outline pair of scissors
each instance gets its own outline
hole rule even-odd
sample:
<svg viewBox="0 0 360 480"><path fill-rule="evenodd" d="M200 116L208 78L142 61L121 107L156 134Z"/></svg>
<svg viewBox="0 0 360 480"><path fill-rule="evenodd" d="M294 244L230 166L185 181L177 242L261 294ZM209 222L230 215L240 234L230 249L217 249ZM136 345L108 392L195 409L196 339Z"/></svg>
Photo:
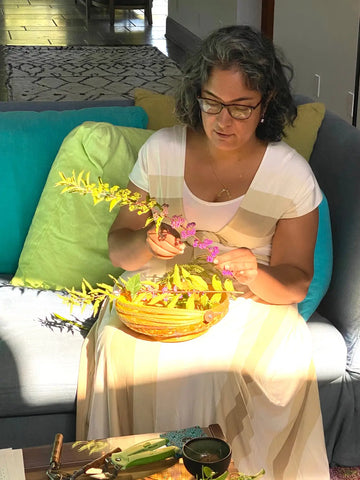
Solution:
<svg viewBox="0 0 360 480"><path fill-rule="evenodd" d="M51 455L49 469L45 472L50 480L74 480L92 468L100 468L103 464L105 467L105 477L109 480L116 478L120 470L125 470L167 459L173 457L180 456L181 449L175 446L166 446L169 442L168 439L158 437L138 443L124 450L117 448L112 451L89 463L71 474L60 472L60 462L63 440L62 434L57 434L55 438Z"/></svg>

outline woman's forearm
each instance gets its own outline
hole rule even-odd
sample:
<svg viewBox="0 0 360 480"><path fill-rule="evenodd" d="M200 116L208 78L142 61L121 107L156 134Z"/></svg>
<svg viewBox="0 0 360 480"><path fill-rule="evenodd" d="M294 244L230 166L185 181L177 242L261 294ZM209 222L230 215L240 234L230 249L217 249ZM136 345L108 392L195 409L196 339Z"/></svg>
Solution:
<svg viewBox="0 0 360 480"><path fill-rule="evenodd" d="M123 228L110 232L108 236L109 256L112 263L115 267L119 267L129 271L133 271L140 268L152 258L152 254L147 246L146 241L147 229L132 230Z"/></svg>
<svg viewBox="0 0 360 480"><path fill-rule="evenodd" d="M306 273L297 267L288 265L268 266L258 264L258 273L254 280L247 285L253 293L266 302L276 304L289 304L301 302L306 296L311 280Z"/></svg>

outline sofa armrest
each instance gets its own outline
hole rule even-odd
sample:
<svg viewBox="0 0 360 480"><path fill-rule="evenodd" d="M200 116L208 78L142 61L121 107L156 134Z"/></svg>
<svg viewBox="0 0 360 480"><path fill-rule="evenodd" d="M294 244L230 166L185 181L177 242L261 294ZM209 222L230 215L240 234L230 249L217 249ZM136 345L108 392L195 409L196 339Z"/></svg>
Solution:
<svg viewBox="0 0 360 480"><path fill-rule="evenodd" d="M310 163L318 181L328 200L332 227L333 241L333 272L330 286L318 309L319 313L331 321L344 336L348 349L347 368L352 371L360 372L360 355L356 354L360 347L360 237L360 203L358 202L360 171L360 130L355 128L332 112L326 111L325 117L319 130L317 139L310 159Z"/></svg>

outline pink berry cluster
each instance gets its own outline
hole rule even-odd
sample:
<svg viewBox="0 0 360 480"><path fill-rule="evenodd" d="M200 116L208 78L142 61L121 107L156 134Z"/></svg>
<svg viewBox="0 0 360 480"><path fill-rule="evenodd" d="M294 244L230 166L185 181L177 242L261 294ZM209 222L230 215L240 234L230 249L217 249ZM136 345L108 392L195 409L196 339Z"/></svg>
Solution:
<svg viewBox="0 0 360 480"><path fill-rule="evenodd" d="M180 234L181 238L184 239L196 235L196 226L195 222L191 222L187 223L183 217L178 215L174 215L171 219L171 226L176 229L181 229ZM219 252L219 247L212 245L213 241L209 239L205 239L201 242L198 238L194 238L193 246L198 248L208 250L207 262L213 262L215 257Z"/></svg>

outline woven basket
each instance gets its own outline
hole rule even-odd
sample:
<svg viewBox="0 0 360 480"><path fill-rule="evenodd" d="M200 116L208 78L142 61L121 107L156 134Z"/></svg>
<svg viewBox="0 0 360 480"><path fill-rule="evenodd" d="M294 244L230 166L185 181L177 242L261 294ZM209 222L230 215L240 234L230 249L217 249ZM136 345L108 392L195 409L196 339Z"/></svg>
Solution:
<svg viewBox="0 0 360 480"><path fill-rule="evenodd" d="M189 310L177 308L169 308L157 306L153 306L116 302L116 309L120 319L127 327L136 332L151 337L153 340L165 342L182 342L200 336L221 320L225 316L228 311L229 303L228 295L224 293L221 302L209 310Z"/></svg>

